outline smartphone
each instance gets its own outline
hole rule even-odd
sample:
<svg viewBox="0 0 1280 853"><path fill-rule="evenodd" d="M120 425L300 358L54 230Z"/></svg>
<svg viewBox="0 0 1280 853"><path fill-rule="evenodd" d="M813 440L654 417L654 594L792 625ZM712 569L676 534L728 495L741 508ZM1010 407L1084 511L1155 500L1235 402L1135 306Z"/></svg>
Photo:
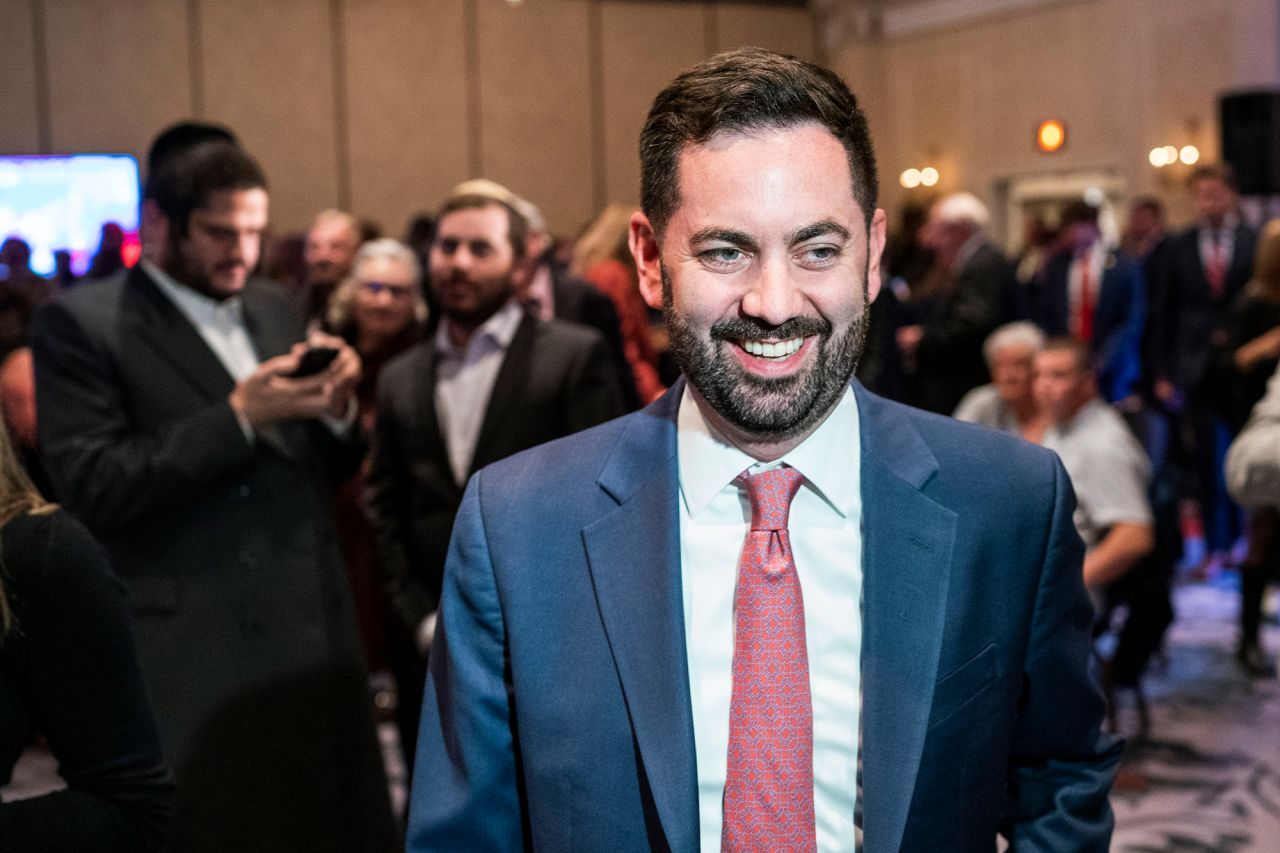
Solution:
<svg viewBox="0 0 1280 853"><path fill-rule="evenodd" d="M338 355L339 349L332 347L322 347L310 347L302 356L296 369L289 374L289 378L301 378L314 375L326 369Z"/></svg>

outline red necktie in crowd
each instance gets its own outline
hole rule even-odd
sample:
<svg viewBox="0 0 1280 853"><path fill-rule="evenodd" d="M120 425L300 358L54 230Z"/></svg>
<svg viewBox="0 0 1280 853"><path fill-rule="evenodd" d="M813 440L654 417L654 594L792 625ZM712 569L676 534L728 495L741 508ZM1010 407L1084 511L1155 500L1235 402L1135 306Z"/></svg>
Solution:
<svg viewBox="0 0 1280 853"><path fill-rule="evenodd" d="M1226 277L1226 265L1225 248L1219 231L1215 229L1211 231L1211 251L1205 267L1206 278L1209 284L1211 292L1214 297L1220 297L1225 289Z"/></svg>
<svg viewBox="0 0 1280 853"><path fill-rule="evenodd" d="M1093 333L1095 302L1095 289L1092 280L1090 258L1083 257L1078 260L1079 278L1079 304L1077 313L1076 336L1079 340L1087 343L1092 341Z"/></svg>
<svg viewBox="0 0 1280 853"><path fill-rule="evenodd" d="M722 850L726 853L816 851L814 803L812 711L802 595L787 528L790 505L804 478L795 468L783 467L743 477L751 503L752 519L740 562L735 601L735 645L726 778L723 806Z"/></svg>

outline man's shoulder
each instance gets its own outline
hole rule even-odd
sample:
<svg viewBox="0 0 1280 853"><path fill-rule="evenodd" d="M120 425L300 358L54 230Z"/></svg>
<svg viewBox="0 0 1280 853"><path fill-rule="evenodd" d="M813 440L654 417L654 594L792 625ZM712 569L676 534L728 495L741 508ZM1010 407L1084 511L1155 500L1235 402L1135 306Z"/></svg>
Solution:
<svg viewBox="0 0 1280 853"><path fill-rule="evenodd" d="M596 328L580 323L556 318L545 321L537 321L534 331L535 346L552 350L588 353L603 343L603 336Z"/></svg>
<svg viewBox="0 0 1280 853"><path fill-rule="evenodd" d="M398 389L426 386L427 374L434 352L435 342L433 335L417 342L387 362L382 368L378 377L379 388Z"/></svg>
<svg viewBox="0 0 1280 853"><path fill-rule="evenodd" d="M124 314L121 304L130 285L130 277L136 275L132 270L123 270L107 278L82 283L61 292L53 299L37 309L33 325L33 334L38 335L48 326L50 315L71 315L78 324L87 328L112 328Z"/></svg>

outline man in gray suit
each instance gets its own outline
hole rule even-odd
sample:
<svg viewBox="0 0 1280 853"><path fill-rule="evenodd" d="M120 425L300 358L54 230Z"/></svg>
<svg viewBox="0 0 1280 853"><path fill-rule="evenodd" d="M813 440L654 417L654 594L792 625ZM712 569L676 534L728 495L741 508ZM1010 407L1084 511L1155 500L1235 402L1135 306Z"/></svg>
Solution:
<svg viewBox="0 0 1280 853"><path fill-rule="evenodd" d="M385 367L379 381L375 443L368 483L370 516L400 635L390 648L399 690L399 725L407 760L413 761L425 671L425 655L433 635L445 558L454 519L468 477L479 468L517 452L600 423L625 412L617 374L602 336L591 328L554 319L543 321L524 310L515 290L526 245L527 223L514 204L501 201L492 193L455 195L442 208L430 256L431 284L440 315L435 334Z"/></svg>
<svg viewBox="0 0 1280 853"><path fill-rule="evenodd" d="M303 320L276 286L251 277L267 221L268 198L261 169L243 150L224 142L207 142L173 155L148 178L154 220L147 231L147 261L99 284L77 289L39 313L33 330L41 447L64 504L102 540L124 582L136 620L139 657L166 750L180 784L174 850L334 851L395 849L397 840L369 709L347 582L328 515L325 491L328 478L354 467L360 457L351 394L360 373L360 358L339 339L318 335L309 342L337 349L332 362L309 376L297 376L306 349Z"/></svg>

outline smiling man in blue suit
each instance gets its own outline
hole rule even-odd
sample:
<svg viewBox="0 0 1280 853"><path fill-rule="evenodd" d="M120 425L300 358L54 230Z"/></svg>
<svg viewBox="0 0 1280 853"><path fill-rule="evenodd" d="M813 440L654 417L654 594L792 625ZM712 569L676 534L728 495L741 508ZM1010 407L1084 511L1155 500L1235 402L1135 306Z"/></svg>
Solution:
<svg viewBox="0 0 1280 853"><path fill-rule="evenodd" d="M1016 440L880 400L853 382L886 235L865 119L843 81L824 69L753 48L715 57L684 73L657 97L641 138L643 212L632 221L631 241L646 301L663 310L686 380L643 411L495 464L472 477L454 531L423 713L408 837L410 850L992 851L999 832L1019 851L1106 851L1113 823L1107 798L1121 746L1099 731L1103 703L1086 670L1089 618L1068 478L1053 454Z"/></svg>

